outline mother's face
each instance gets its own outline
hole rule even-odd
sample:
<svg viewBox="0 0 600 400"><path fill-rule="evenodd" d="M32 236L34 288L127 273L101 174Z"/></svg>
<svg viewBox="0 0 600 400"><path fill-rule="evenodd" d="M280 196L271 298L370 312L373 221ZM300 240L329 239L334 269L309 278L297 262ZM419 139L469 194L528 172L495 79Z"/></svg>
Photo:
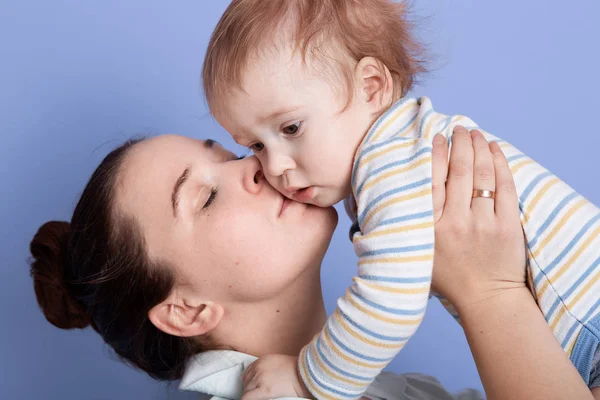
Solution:
<svg viewBox="0 0 600 400"><path fill-rule="evenodd" d="M126 157L117 191L117 209L137 218L151 259L165 261L177 270L180 282L214 301L227 302L257 301L274 295L283 290L308 268L318 268L328 245L338 216L333 208L324 209L289 201L271 187L263 177L259 162L253 157L238 160L236 156L213 141L201 141L174 135L164 135L138 143Z"/></svg>

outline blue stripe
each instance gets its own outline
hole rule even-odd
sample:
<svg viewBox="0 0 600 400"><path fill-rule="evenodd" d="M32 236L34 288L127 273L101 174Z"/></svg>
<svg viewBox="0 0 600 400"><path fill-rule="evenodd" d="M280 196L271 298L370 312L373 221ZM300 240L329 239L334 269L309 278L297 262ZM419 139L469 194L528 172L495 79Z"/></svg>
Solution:
<svg viewBox="0 0 600 400"><path fill-rule="evenodd" d="M370 377L366 377L352 374L336 366L325 356L320 347L324 347L321 340L321 337L319 336L315 347L320 357L328 367L342 375L343 375L349 378L367 382L371 381L374 378Z"/></svg>
<svg viewBox="0 0 600 400"><path fill-rule="evenodd" d="M545 221L540 227L537 231L534 239L529 242L529 247L533 248L541 236L548 227L554 220L558 215L563 208L572 200L578 197L578 194L575 192L573 192L559 203L557 207L553 210Z"/></svg>
<svg viewBox="0 0 600 400"><path fill-rule="evenodd" d="M389 116L394 113L405 105L409 101L415 101L411 98L405 97L398 101L383 114L373 126L370 131L367 135L367 141L369 141L374 134L378 129L380 125L387 121Z"/></svg>
<svg viewBox="0 0 600 400"><path fill-rule="evenodd" d="M403 106L407 101L412 99L407 98L403 98L390 107L375 123L367 134L364 140L365 143L368 143L381 124L393 113L399 108ZM355 161L354 167L352 173L351 182L352 186L355 186L355 181L356 173L359 163Z"/></svg>
<svg viewBox="0 0 600 400"><path fill-rule="evenodd" d="M353 399L360 395L360 392L349 392L341 391L333 387L324 384L321 380L317 378L313 372L310 367L306 367L311 377L317 384L321 388L329 391L336 394L337 396L341 396L344 398L349 398ZM308 358L308 352L306 352L305 361L307 366L310 365Z"/></svg>
<svg viewBox="0 0 600 400"><path fill-rule="evenodd" d="M448 116L444 125L440 131L441 132L445 131L447 129L451 122L453 117L452 116ZM450 136L452 135L447 135Z"/></svg>
<svg viewBox="0 0 600 400"><path fill-rule="evenodd" d="M357 157L353 167L351 182L354 187L355 182L357 170L360 163L359 161L369 153L379 148L392 144L396 142L405 142L413 140L412 138L408 137L395 137L388 139L371 145L365 149L363 149Z"/></svg>
<svg viewBox="0 0 600 400"><path fill-rule="evenodd" d="M398 193L419 187L431 183L431 178L427 178L420 181L414 182L410 184L390 190L378 196L369 203L359 218L359 225L363 226L364 219L369 211L379 202L384 199Z"/></svg>
<svg viewBox="0 0 600 400"><path fill-rule="evenodd" d="M564 349L570 338L573 334L576 328L583 324L579 321L575 322L566 334L565 338L561 344L561 345ZM588 311L581 320L586 321L597 309L600 305L600 298Z"/></svg>
<svg viewBox="0 0 600 400"><path fill-rule="evenodd" d="M520 198L520 204L524 204L526 199L533 190L538 183L545 178L552 175L552 173L550 172L545 172L543 173L542 173L532 180L528 186L523 192Z"/></svg>
<svg viewBox="0 0 600 400"><path fill-rule="evenodd" d="M394 144L397 142L408 142L416 140L410 137L393 137L376 142L363 149L360 154L360 159L366 156L373 151L378 149L384 146Z"/></svg>
<svg viewBox="0 0 600 400"><path fill-rule="evenodd" d="M507 158L508 163L509 163L516 160L527 157L525 154L518 154Z"/></svg>
<svg viewBox="0 0 600 400"><path fill-rule="evenodd" d="M398 342L403 342L409 339L409 337L404 337L400 336L398 337L382 335L367 329L361 325L356 322L348 316L340 309L337 308L344 320L345 320L350 324L359 330L374 338L387 341Z"/></svg>
<svg viewBox="0 0 600 400"><path fill-rule="evenodd" d="M365 298L356 292L355 290L351 289L353 294L364 303L370 306L379 310L384 311L396 315L406 315L411 316L420 315L425 312L425 308L414 310L400 309L388 307L382 305L374 302Z"/></svg>
<svg viewBox="0 0 600 400"><path fill-rule="evenodd" d="M561 303L565 303L569 297L578 287L591 273L600 263L600 257L593 262L590 266L572 286L562 295L556 299L554 303L550 308L547 313L547 319L548 321L558 305Z"/></svg>
<svg viewBox="0 0 600 400"><path fill-rule="evenodd" d="M362 183L359 186L356 192L357 193L356 197L360 196L363 188L367 182L371 177L375 176L384 171L401 165L409 163L417 158L422 155L431 153L431 147L425 147L406 159L400 160L395 161L384 165L369 172Z"/></svg>
<svg viewBox="0 0 600 400"><path fill-rule="evenodd" d="M542 270L544 274L539 274L534 280L534 282L537 286L546 273L546 276L551 270L555 268L558 264L568 253L577 243L583 236L594 224L600 218L600 214L598 214L589 221L577 234L566 247L561 252L556 259L555 259Z"/></svg>
<svg viewBox="0 0 600 400"><path fill-rule="evenodd" d="M425 126L427 122L427 118L431 116L432 115L434 111L433 108L430 108L424 113L420 121L419 126L419 133L418 137L421 138L423 137L423 131Z"/></svg>
<svg viewBox="0 0 600 400"><path fill-rule="evenodd" d="M363 275L359 278L366 280L374 281L379 282L405 283L423 283L431 281L431 276L413 277L393 277L383 276L367 275Z"/></svg>
<svg viewBox="0 0 600 400"><path fill-rule="evenodd" d="M395 253L403 253L431 249L434 247L433 242L428 244L407 246L394 248L384 248L365 252L359 255L359 257L365 257L384 254Z"/></svg>
<svg viewBox="0 0 600 400"><path fill-rule="evenodd" d="M370 357L351 349L339 340L334 334L331 330L327 324L326 328L332 339L338 346L348 353L356 357L366 361L380 363L386 363L392 360L395 356L384 358L380 358Z"/></svg>
<svg viewBox="0 0 600 400"><path fill-rule="evenodd" d="M393 224L400 222L424 218L427 217L432 217L433 215L433 211L427 211L425 212L411 214L398 217L392 218L385 220L378 224L380 228L381 227L386 225Z"/></svg>

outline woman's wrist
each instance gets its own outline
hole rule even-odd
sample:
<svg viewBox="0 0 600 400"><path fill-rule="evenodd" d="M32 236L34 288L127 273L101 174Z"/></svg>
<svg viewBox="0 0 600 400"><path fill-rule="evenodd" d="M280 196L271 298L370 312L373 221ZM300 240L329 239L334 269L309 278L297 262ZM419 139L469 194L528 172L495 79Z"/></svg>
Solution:
<svg viewBox="0 0 600 400"><path fill-rule="evenodd" d="M475 283L461 287L460 294L447 298L454 306L462 319L468 315L481 312L489 311L493 312L500 304L513 304L515 300L535 303L530 291L524 283L516 282L495 282L484 285Z"/></svg>

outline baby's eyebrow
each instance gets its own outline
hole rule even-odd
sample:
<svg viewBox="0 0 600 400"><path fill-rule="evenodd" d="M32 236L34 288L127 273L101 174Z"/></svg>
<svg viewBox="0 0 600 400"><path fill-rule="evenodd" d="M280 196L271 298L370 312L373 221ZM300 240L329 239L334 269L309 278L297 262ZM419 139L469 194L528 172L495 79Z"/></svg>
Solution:
<svg viewBox="0 0 600 400"><path fill-rule="evenodd" d="M280 116L297 110L302 107L299 106L290 108L286 109L283 109L277 110L273 112L265 117L260 117L261 121L266 121L274 119Z"/></svg>

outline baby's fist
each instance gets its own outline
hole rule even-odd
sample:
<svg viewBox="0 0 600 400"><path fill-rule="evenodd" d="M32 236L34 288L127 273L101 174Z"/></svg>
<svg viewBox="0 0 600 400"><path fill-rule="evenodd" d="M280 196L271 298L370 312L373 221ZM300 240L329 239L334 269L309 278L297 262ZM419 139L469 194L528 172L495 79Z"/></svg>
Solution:
<svg viewBox="0 0 600 400"><path fill-rule="evenodd" d="M264 400L275 399L283 397L293 397L312 398L298 374L297 369L298 357L274 354L262 357L251 364L243 374L244 393L241 400Z"/></svg>

